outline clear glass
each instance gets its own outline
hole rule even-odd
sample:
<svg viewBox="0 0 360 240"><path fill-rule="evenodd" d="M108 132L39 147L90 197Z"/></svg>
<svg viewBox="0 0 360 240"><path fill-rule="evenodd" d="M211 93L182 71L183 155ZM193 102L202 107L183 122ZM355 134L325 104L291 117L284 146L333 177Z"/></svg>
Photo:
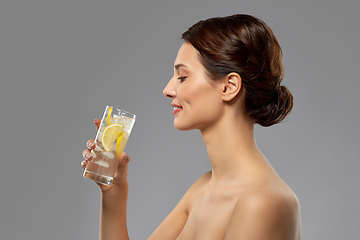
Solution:
<svg viewBox="0 0 360 240"><path fill-rule="evenodd" d="M96 148L91 151L93 158L87 165L83 174L84 177L95 181L102 184L109 185L111 184L119 162L119 155L123 152L135 122L136 115L133 114L120 109L115 108L111 106L106 106L100 125L95 138Z"/></svg>

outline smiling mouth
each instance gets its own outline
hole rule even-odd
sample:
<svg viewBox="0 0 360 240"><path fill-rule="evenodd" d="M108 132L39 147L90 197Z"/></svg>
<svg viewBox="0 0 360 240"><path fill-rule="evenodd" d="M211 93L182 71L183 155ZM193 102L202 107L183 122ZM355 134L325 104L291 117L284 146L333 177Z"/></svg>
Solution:
<svg viewBox="0 0 360 240"><path fill-rule="evenodd" d="M172 111L173 115L174 115L182 110L182 107L178 105L173 103L174 104L170 104L173 106L173 113Z"/></svg>
<svg viewBox="0 0 360 240"><path fill-rule="evenodd" d="M171 106L175 109L173 110L177 109L181 109L183 108L179 105L174 103L171 103Z"/></svg>

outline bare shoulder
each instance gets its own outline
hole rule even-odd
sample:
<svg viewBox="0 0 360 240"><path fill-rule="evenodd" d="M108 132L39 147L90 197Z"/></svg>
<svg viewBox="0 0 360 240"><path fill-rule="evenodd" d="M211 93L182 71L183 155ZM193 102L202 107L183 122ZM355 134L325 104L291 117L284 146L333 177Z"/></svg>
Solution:
<svg viewBox="0 0 360 240"><path fill-rule="evenodd" d="M291 189L282 183L266 182L259 184L255 184L242 193L239 197L235 206L226 234L226 240L235 239L242 239L253 240L257 239L300 240L301 238L300 216L299 203L297 198Z"/></svg>
<svg viewBox="0 0 360 240"><path fill-rule="evenodd" d="M199 178L194 183L192 186L192 188L196 188L195 189L204 187L209 181L210 180L212 175L212 171L210 171L204 174Z"/></svg>
<svg viewBox="0 0 360 240"><path fill-rule="evenodd" d="M299 203L297 197L289 187L276 184L272 183L266 183L264 184L257 184L253 186L246 190L243 194L239 196L236 206L236 210L248 209L262 212L266 209L265 214L271 211L278 213L283 211L287 212L295 210L299 207Z"/></svg>
<svg viewBox="0 0 360 240"><path fill-rule="evenodd" d="M202 190L209 181L211 178L212 172L210 171L204 174L196 180L186 193L185 196L190 203L188 204L190 204L200 195Z"/></svg>

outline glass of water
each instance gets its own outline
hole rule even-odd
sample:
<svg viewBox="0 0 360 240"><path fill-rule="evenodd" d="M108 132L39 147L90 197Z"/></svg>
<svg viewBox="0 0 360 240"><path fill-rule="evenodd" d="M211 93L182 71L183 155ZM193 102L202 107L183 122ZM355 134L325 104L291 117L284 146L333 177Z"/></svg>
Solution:
<svg viewBox="0 0 360 240"><path fill-rule="evenodd" d="M115 108L111 106L106 106L100 125L95 138L96 148L90 152L93 157L91 161L88 162L83 174L84 177L95 181L102 184L109 185L111 184L119 162L120 155L124 150L136 119L136 115L120 109Z"/></svg>

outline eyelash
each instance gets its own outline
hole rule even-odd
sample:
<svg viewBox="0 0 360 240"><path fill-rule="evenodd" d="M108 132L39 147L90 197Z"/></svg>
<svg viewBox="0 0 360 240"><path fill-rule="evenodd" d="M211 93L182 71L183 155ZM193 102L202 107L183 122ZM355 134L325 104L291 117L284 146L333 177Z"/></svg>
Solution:
<svg viewBox="0 0 360 240"><path fill-rule="evenodd" d="M179 77L177 78L181 81L179 82L184 82L187 77Z"/></svg>

